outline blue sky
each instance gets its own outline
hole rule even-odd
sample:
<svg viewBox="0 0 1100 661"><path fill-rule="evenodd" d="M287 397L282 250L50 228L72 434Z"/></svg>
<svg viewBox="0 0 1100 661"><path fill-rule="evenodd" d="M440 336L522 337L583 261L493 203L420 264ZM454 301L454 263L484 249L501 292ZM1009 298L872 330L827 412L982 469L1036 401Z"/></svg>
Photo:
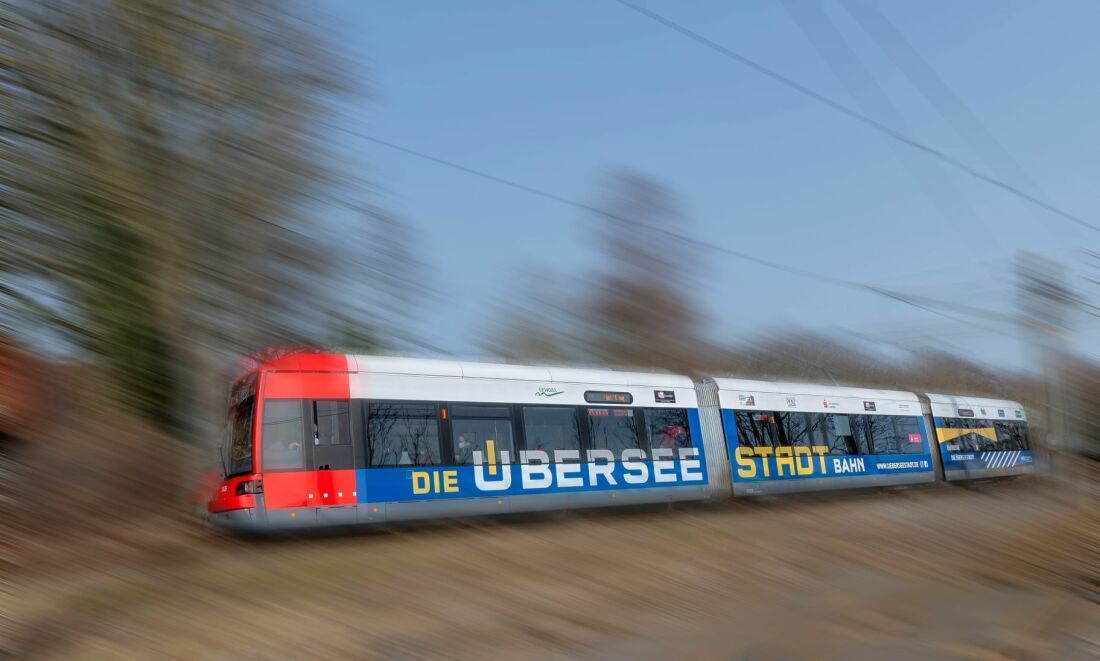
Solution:
<svg viewBox="0 0 1100 661"><path fill-rule="evenodd" d="M1019 250L1033 250L1068 266L1072 283L1091 295L1082 247L1100 248L1099 236L931 159L608 0L442 2L382 0L346 2L329 1L324 10L353 75L370 93L341 105L340 125L585 202L597 202L609 171L626 168L654 177L674 192L685 216L680 231L791 266L994 310L1013 311L1012 264ZM1093 2L883 2L880 10L1011 157L990 159L926 98L837 1L792 10L780 2L681 2L648 0L640 3L803 84L1100 225L1096 182L1100 180L1100 89L1096 84L1100 4ZM448 353L475 356L492 319L490 304L516 296L517 272L579 275L599 267L589 238L594 219L580 211L343 135L340 164L372 181L376 203L415 226L420 253L437 294L418 333ZM882 348L930 344L1000 365L1020 367L1028 357L1012 327L982 320L982 329L877 297L710 254L700 259L703 279L695 296L709 318L707 334L724 342L795 326L840 334ZM1080 320L1078 350L1096 355L1099 325ZM867 75L836 63L846 47ZM828 62L810 39L827 48Z"/></svg>

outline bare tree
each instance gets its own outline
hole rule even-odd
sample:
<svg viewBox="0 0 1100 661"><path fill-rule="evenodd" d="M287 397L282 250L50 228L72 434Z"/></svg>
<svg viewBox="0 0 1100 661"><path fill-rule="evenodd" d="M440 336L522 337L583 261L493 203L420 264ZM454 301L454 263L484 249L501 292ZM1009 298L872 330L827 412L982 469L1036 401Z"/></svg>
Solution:
<svg viewBox="0 0 1100 661"><path fill-rule="evenodd" d="M662 232L682 220L670 192L655 181L633 172L619 172L611 176L604 200L591 220L599 249L596 263L579 277L530 272L523 277L513 298L500 306L496 324L485 347L491 353L513 360L588 363L625 368L689 370L700 364L704 348L698 329L702 320L694 304L695 286L693 277L698 267L698 257Z"/></svg>
<svg viewBox="0 0 1100 661"><path fill-rule="evenodd" d="M615 365L683 370L697 364L702 341L698 332L702 318L694 302L696 287L693 278L699 259L685 245L661 232L681 222L682 218L670 191L653 180L632 171L613 174L601 208L607 212L596 218L605 259L591 277L591 294L582 302L579 317L583 327L582 335L597 358Z"/></svg>

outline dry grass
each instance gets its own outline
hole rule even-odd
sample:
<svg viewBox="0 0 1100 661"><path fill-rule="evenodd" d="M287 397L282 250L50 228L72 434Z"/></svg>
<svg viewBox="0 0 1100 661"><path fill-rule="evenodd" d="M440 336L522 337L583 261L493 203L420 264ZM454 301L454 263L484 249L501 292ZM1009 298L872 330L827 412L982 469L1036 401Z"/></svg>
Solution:
<svg viewBox="0 0 1100 661"><path fill-rule="evenodd" d="M899 491L795 497L658 511L577 514L553 521L476 521L324 539L250 541L225 537L198 525L189 515L186 482L192 454L165 438L150 442L149 431L103 408L60 420L41 446L23 456L8 522L6 587L0 596L0 649L13 656L53 658L269 658L273 657L462 658L719 658L1087 658L1100 652L1100 515L1100 473L1094 463L1061 460L1053 477L970 488L943 486Z"/></svg>
<svg viewBox="0 0 1100 661"><path fill-rule="evenodd" d="M808 497L664 512L577 515L559 521L479 522L338 538L257 542L211 537L176 539L135 561L27 571L2 609L19 623L6 643L11 653L39 653L47 657L334 657L411 658L540 657L643 658L736 656L741 658L864 657L1054 658L1095 653L1100 631L1100 607L1084 596L1100 579L1096 553L1100 540L1095 483L1032 481L965 489L946 487L893 493Z"/></svg>

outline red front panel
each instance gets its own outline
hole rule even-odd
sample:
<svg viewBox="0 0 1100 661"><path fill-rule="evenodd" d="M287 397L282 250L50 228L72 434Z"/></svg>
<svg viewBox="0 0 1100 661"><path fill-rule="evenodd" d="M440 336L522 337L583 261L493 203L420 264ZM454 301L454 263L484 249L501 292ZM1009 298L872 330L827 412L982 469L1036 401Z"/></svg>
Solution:
<svg viewBox="0 0 1100 661"><path fill-rule="evenodd" d="M346 372L331 373L321 372L272 372L264 374L264 399L350 399L350 374Z"/></svg>
<svg viewBox="0 0 1100 661"><path fill-rule="evenodd" d="M350 399L350 376L346 357L342 355L312 354L301 354L287 358L273 366L279 369L299 369L308 371L273 371L264 373L263 399ZM273 509L335 505L352 505L357 502L355 470L325 470L318 471L270 472L264 474L264 500L267 508ZM262 437L257 445L257 451L262 453Z"/></svg>
<svg viewBox="0 0 1100 661"><path fill-rule="evenodd" d="M262 369L266 371L323 371L345 372L349 370L347 356L343 354L319 353L294 353L264 363Z"/></svg>
<svg viewBox="0 0 1100 661"><path fill-rule="evenodd" d="M251 479L262 479L265 504L269 509L356 504L356 479L354 470L338 470L262 473L262 438L264 402L269 399L350 399L350 363L344 354L297 353L270 360L259 367L260 380L253 424L253 470L262 474L237 476L221 482L207 508L212 512L255 507L255 498L251 495L235 496L238 482Z"/></svg>
<svg viewBox="0 0 1100 661"><path fill-rule="evenodd" d="M214 495L207 503L207 508L210 513L255 507L255 498L252 494L236 495L237 485L241 482L258 479L257 475L240 475L223 480Z"/></svg>
<svg viewBox="0 0 1100 661"><path fill-rule="evenodd" d="M326 470L322 471L268 473L264 475L264 486L265 504L270 509L332 505L356 505L356 479L354 470Z"/></svg>

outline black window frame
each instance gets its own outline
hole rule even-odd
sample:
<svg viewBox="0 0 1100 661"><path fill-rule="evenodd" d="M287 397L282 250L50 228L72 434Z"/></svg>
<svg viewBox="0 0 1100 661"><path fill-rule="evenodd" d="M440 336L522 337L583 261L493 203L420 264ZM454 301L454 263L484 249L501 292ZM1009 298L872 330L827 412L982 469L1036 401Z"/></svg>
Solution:
<svg viewBox="0 0 1100 661"><path fill-rule="evenodd" d="M357 456L356 411L356 400L337 398L305 399L309 419L307 440L310 449L307 455L307 470L355 470L358 466ZM346 405L346 443L320 443L321 424L318 403L331 403ZM342 463L335 465L334 456L344 459ZM346 451L340 451L335 448L346 448ZM314 433L314 425L318 430ZM324 463L322 458L327 459Z"/></svg>
<svg viewBox="0 0 1100 661"><path fill-rule="evenodd" d="M1015 427L1019 429L1020 438L1023 445L1023 451L1031 451L1030 431L1027 422L1022 420L1013 420L1012 422Z"/></svg>
<svg viewBox="0 0 1100 661"><path fill-rule="evenodd" d="M353 431L354 444L359 447L360 457L357 461L357 466L369 470L403 468L422 468L431 469L449 466L445 458L452 456L449 439L449 422L443 413L447 405L440 401L424 400L374 399L364 398L358 409L361 422L358 437ZM438 463L430 464L412 463L408 465L394 464L386 464L372 465L371 460L370 435L371 429L371 407L376 405L419 406L425 407L432 414L414 417L429 420L435 419L437 434Z"/></svg>
<svg viewBox="0 0 1100 661"><path fill-rule="evenodd" d="M1005 445L1007 450L1011 451L1024 450L1029 449L1027 441L1025 428L1016 421L1004 419L994 420L994 428L997 433L999 443ZM1014 447L1007 447L1008 443L1002 438L1002 428L1007 430L1005 435L1012 443ZM1022 448L1017 446L1022 444ZM1011 438L1015 435L1015 439Z"/></svg>
<svg viewBox="0 0 1100 661"><path fill-rule="evenodd" d="M309 430L312 426L311 414L307 409L309 400L298 398L265 398L263 404L263 419L260 419L262 467L264 473L280 473L303 472L310 470L313 464L312 445L312 435ZM298 407L299 435L301 446L301 463L299 467L289 468L284 466L273 468L268 465L268 459L269 441L267 431L267 421L266 417L272 405L280 402L296 403Z"/></svg>
<svg viewBox="0 0 1100 661"><path fill-rule="evenodd" d="M776 447L778 439L775 427L774 412L748 409L733 409L734 415L734 423L738 436L738 447ZM749 416L748 422L755 423L749 427L755 428L756 423L760 423L767 432L766 443L745 443L745 436L742 432L743 426L738 419L739 416ZM765 416L765 421L753 420L751 416L757 416L759 415Z"/></svg>
<svg viewBox="0 0 1100 661"><path fill-rule="evenodd" d="M645 461L651 461L652 459L645 432L645 419L643 407L606 405L586 405L577 407L583 420L582 428L585 435L586 449L609 449L607 448L597 448L592 445L591 426L590 418L595 417L590 415L590 410L617 409L623 409L632 411L630 417L633 422L635 444L632 449L639 449L645 453ZM616 457L616 461L621 460L621 452L627 448L620 448L619 453ZM585 451L584 461L589 462Z"/></svg>
<svg viewBox="0 0 1100 661"><path fill-rule="evenodd" d="M973 417L963 417L950 416L942 418L943 429L962 430L974 430ZM969 433L958 436L946 442L947 445L955 444L957 449L953 450L946 448L948 452L976 452L977 449Z"/></svg>
<svg viewBox="0 0 1100 661"><path fill-rule="evenodd" d="M447 453L447 461L440 465L451 468L458 468L476 465L472 463L455 463L454 455L453 423L457 420L467 419L500 420L508 420L511 427L512 447L509 453L509 463L514 464L519 464L519 453L521 449L526 449L522 439L523 425L519 410L521 405L513 403L485 402L443 402L442 405L447 411L446 421L447 425L446 437ZM477 415L469 415L470 409L482 409L483 412ZM488 409L502 409L497 414L489 414Z"/></svg>
<svg viewBox="0 0 1100 661"><path fill-rule="evenodd" d="M826 413L826 444L829 455L842 456L865 456L870 453L861 452L861 439L857 433L858 424L853 428L853 419L861 414L837 413ZM836 417L846 417L850 433L846 435L836 433ZM851 446L842 448L837 446L838 440L845 438L851 438Z"/></svg>
<svg viewBox="0 0 1100 661"><path fill-rule="evenodd" d="M578 461L564 463L584 463L588 461L587 451L590 447L586 421L587 413L583 419L581 413L585 407L569 405L533 404L525 403L514 405L515 415L513 434L516 451L516 457L512 458L513 463L529 463L521 460L520 452L528 452L535 449L530 447L527 437L527 409L567 410L572 414L574 423L576 425L578 444ZM549 464L557 463L552 452L549 456Z"/></svg>
<svg viewBox="0 0 1100 661"><path fill-rule="evenodd" d="M975 434L977 436L976 441L980 452L1000 451L999 443L999 439L992 441L986 437ZM994 429L994 436L998 436L996 429L996 419L979 418L975 420L975 429Z"/></svg>
<svg viewBox="0 0 1100 661"><path fill-rule="evenodd" d="M921 454L924 452L926 439L921 429L921 417L916 415L899 415L892 416L895 430L895 438L897 445L897 454ZM916 444L909 442L908 435L911 433L917 433L921 438L920 442ZM912 425L911 432L909 427L901 427L908 420ZM912 446L919 446L920 451L908 451Z"/></svg>
<svg viewBox="0 0 1100 661"><path fill-rule="evenodd" d="M255 426L257 397L253 394L242 397L232 405L227 423L228 435L226 442L225 456L226 462L224 469L225 477L230 477L253 473L255 468ZM238 437L236 433L238 422L243 422L245 434L241 440L247 448L247 454L242 455L242 459L247 457L247 465L235 470L236 464L233 459L234 448L237 444ZM243 407L247 409L247 418L236 417Z"/></svg>
<svg viewBox="0 0 1100 661"><path fill-rule="evenodd" d="M688 441L688 445L684 446L676 446L673 450L672 461L680 461L680 448L690 448L695 447L695 440L692 434L691 428L689 411L687 407L670 406L668 407L645 407L642 411L642 419L641 423L642 435L641 441L645 444L643 448L647 450L647 459L652 462L652 452L653 448L650 442L650 413L655 412L673 410L681 412L684 419L684 428Z"/></svg>
<svg viewBox="0 0 1100 661"><path fill-rule="evenodd" d="M816 444L823 445L827 442L825 431L828 423L824 413L795 410L772 411L772 416L775 421L777 447L812 447ZM798 421L802 426L800 434L805 437L803 442L795 443L791 442L787 436L788 429L783 425L792 426L786 421ZM815 432L818 437L815 442ZM778 441L787 441L782 444Z"/></svg>

